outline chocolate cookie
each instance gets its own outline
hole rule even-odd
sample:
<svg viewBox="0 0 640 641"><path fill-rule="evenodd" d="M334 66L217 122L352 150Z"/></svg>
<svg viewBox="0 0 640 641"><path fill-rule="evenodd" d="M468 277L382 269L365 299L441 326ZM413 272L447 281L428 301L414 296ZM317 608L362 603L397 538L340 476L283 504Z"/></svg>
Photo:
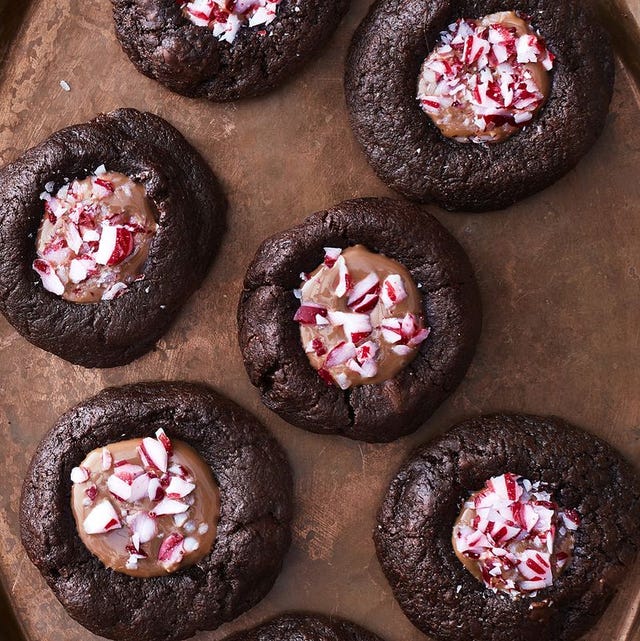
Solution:
<svg viewBox="0 0 640 641"><path fill-rule="evenodd" d="M423 202L434 202L446 209L480 211L503 208L550 185L574 167L595 141L603 128L612 94L614 75L613 55L606 35L580 1L521 0L514 2L503 0L377 0L355 34L348 58L345 85L352 126L372 166L384 182L407 197ZM515 125L520 130L509 138L496 143L466 144L445 136L423 111L417 97L421 65L439 43L440 35L461 19L479 19L495 13L517 11L521 17L530 16L532 29L540 34L551 54L543 60L550 74L548 97L538 96L544 103L531 120L531 114L521 114ZM422 102L425 109L437 112L439 102L428 99ZM491 118L506 122L510 115L503 111L492 112ZM467 62L482 54L485 42L480 41L480 48L472 51ZM524 51L518 60L537 60Z"/></svg>
<svg viewBox="0 0 640 641"><path fill-rule="evenodd" d="M453 428L448 434L414 452L394 479L378 516L378 526L374 537L379 559L396 597L408 618L421 630L439 640L536 641L567 641L581 636L600 616L616 591L616 586L628 573L640 543L640 481L628 464L605 442L559 419L520 415L494 415L472 419ZM473 576L454 553L452 533L460 508L482 510L482 498L469 498L490 496L489 488L505 497L496 513L501 520L504 507L517 505L516 518L500 526L501 532L493 530L487 545L496 547L493 552L509 557L502 540L522 541L524 529L534 532L546 553L525 552L526 562L516 560L509 566L532 576L547 571L547 588L517 579L516 597L497 588L500 568L483 576L495 589ZM554 547L554 535L572 538L570 554L561 553ZM548 519L543 527L536 516L562 510L556 523ZM465 561L486 558L481 543L477 552L465 554ZM545 562L566 564L562 571L552 576ZM466 532L473 533L487 520L481 515ZM523 495L537 495L524 507ZM540 535L543 528L552 534L550 539ZM478 494L489 477L492 481Z"/></svg>
<svg viewBox="0 0 640 641"><path fill-rule="evenodd" d="M289 547L292 504L292 479L284 453L263 427L245 411L203 386L186 383L144 383L105 390L65 413L41 442L33 458L24 483L20 513L22 541L29 556L70 615L94 633L117 640L155 641L185 639L199 630L215 628L253 606L268 592L279 572L284 554ZM178 439L192 447L210 469L220 492L220 511L216 535L211 551L193 565L153 578L134 577L109 569L86 548L79 535L71 508L71 479L78 483L79 466L87 452L123 438L145 437L161 428L172 439ZM120 461L107 462L120 471ZM147 446L150 461L157 455ZM174 496L167 486L167 497ZM161 431L158 438L166 442Z"/></svg>
<svg viewBox="0 0 640 641"><path fill-rule="evenodd" d="M3 189L0 198L0 312L30 342L69 361L87 367L109 367L126 364L150 350L167 329L189 296L199 287L218 248L225 225L225 203L216 180L201 157L172 126L158 116L123 108L89 122L59 131L0 171ZM146 216L137 216L133 210L141 203L147 204Z"/></svg>
<svg viewBox="0 0 640 641"><path fill-rule="evenodd" d="M464 252L455 240L434 218L412 205L393 200L368 198L346 201L328 210L315 213L298 226L267 239L259 249L247 272L238 311L239 341L246 369L252 382L261 392L263 402L290 423L311 431L374 442L388 442L415 431L454 390L465 373L473 355L481 324L480 301L472 270ZM342 254L360 246L393 261L413 279L421 318L414 325L417 332L422 323L410 362L392 377L375 384L362 384L342 390L339 375L333 381L324 370L315 371L301 341L300 327L305 328L304 321L298 301L301 272L305 278L318 264L337 266ZM407 343L399 338L401 329L391 329L391 344ZM352 338L359 352L364 346L360 339ZM363 319L364 314L349 314L349 318ZM403 319L402 326L412 315L408 313ZM363 278L351 291L359 289Z"/></svg>
<svg viewBox="0 0 640 641"><path fill-rule="evenodd" d="M303 65L324 45L336 28L349 5L349 0L326 0L320 3L309 0L249 0L233 3L216 0L197 0L181 3L174 0L112 0L117 37L128 56L140 72L159 81L173 91L192 97L202 97L217 101L227 101L261 94L284 82Z"/></svg>
<svg viewBox="0 0 640 641"><path fill-rule="evenodd" d="M352 623L344 620L322 616L296 613L282 615L268 622L262 624L254 628L229 637L226 641L380 641L379 637Z"/></svg>

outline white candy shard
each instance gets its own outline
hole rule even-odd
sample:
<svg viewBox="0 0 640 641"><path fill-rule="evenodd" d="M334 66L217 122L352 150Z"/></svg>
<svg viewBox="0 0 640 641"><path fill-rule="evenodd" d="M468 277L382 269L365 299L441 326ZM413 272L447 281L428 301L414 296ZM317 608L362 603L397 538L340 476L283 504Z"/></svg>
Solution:
<svg viewBox="0 0 640 641"><path fill-rule="evenodd" d="M105 533L112 530L118 529L122 526L118 515L108 499L104 499L91 510L83 522L83 528L87 534L98 534Z"/></svg>
<svg viewBox="0 0 640 641"><path fill-rule="evenodd" d="M74 484L80 484L85 482L89 479L90 475L89 470L84 467L74 467L71 472L70 476L71 480Z"/></svg>
<svg viewBox="0 0 640 641"><path fill-rule="evenodd" d="M157 504L153 509L153 513L157 516L166 515L172 515L186 512L189 508L189 504L173 499L165 498Z"/></svg>

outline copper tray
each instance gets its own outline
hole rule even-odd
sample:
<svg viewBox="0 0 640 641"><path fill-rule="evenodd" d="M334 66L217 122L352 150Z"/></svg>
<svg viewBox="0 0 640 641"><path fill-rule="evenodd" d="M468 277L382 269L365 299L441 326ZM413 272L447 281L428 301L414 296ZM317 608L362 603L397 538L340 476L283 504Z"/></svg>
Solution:
<svg viewBox="0 0 640 641"><path fill-rule="evenodd" d="M273 592L251 612L215 632L199 634L198 639L216 640L285 610L304 609L346 616L371 628L390 641L419 641L426 639L403 616L378 565L371 540L374 514L390 479L410 449L470 414L501 410L558 414L600 435L640 466L640 309L640 91L640 0L601 0L602 17L612 30L619 54L616 90L606 131L589 156L556 186L504 212L481 215L434 212L465 246L477 271L485 307L484 331L474 363L458 391L417 434L390 445L378 446L310 434L289 426L263 407L246 377L236 343L235 309L245 269L262 238L303 219L308 213L353 196L390 194L369 168L350 131L342 93L343 58L354 29L366 12L371 0L357 0L330 45L315 62L283 88L262 99L219 106L174 95L136 72L115 42L109 3L35 0L27 4L0 0L0 38L12 45L0 47L0 161L4 164L55 130L123 105L157 112L178 127L204 155L223 182L231 202L229 232L208 279L155 350L126 368L102 371L77 368L28 344L0 316L0 579L7 597L0 601L0 636L9 639L85 641L94 637L68 617L26 557L19 540L18 509L21 481L38 439L65 409L108 385L151 379L205 380L259 416L285 446L295 471L297 504L293 545ZM584 639L592 641L640 641L640 573L637 566L596 629ZM72 91L62 91L60 80L68 82Z"/></svg>

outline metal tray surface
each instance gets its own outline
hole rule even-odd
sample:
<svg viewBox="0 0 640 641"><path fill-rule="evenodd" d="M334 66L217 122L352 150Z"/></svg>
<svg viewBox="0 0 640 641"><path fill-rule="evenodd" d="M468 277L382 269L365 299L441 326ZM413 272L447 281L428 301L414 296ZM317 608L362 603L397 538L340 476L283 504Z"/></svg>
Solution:
<svg viewBox="0 0 640 641"><path fill-rule="evenodd" d="M54 131L124 105L158 113L179 128L202 153L222 181L230 202L229 229L211 274L154 351L125 368L89 371L69 364L28 344L0 317L0 585L0 639L87 641L96 637L70 619L27 558L19 539L18 512L22 479L37 442L65 409L107 386L152 379L204 380L260 417L286 448L295 472L296 512L293 544L275 588L255 609L217 631L198 635L197 639L213 641L284 611L301 609L345 616L368 627L390 641L420 641L426 638L402 615L376 559L371 538L376 511L391 478L412 448L470 415L503 410L559 415L608 440L640 468L640 241L640 0L600 0L598 10L613 35L619 56L615 94L604 135L579 166L555 186L505 211L480 215L452 214L430 208L463 244L477 270L485 311L484 328L475 361L461 386L428 423L414 435L388 445L370 445L310 434L289 426L262 406L245 373L236 342L235 310L245 270L258 244L267 236L302 220L307 214L354 196L392 195L370 170L349 129L342 88L344 57L353 32L372 2L356 0L333 40L317 59L285 86L263 98L230 104L213 104L177 96L136 72L115 40L109 3L67 1L0 2L0 165L10 161ZM640 641L640 573L637 565L597 627L584 639L590 641ZM62 91L60 80L68 82L72 91Z"/></svg>

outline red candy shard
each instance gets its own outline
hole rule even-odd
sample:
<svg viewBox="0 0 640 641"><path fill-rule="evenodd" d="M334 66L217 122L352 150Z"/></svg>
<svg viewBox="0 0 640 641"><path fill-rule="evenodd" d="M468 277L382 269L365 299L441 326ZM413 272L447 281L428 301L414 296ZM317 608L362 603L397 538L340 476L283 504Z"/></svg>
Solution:
<svg viewBox="0 0 640 641"><path fill-rule="evenodd" d="M332 386L336 383L335 382L331 374L326 368L322 367L323 368L318 369L318 374L320 377L327 385Z"/></svg>
<svg viewBox="0 0 640 641"><path fill-rule="evenodd" d="M311 347L314 352L316 356L320 357L326 354L327 350L321 338L317 337L311 341Z"/></svg>
<svg viewBox="0 0 640 641"><path fill-rule="evenodd" d="M391 274L383 282L381 288L381 299L384 305L389 309L398 303L403 301L407 298L407 294L402 277L398 274Z"/></svg>
<svg viewBox="0 0 640 641"><path fill-rule="evenodd" d="M334 347L329 353L325 362L325 368L329 369L345 363L350 359L356 357L356 349L354 345L345 341L343 341Z"/></svg>
<svg viewBox="0 0 640 641"><path fill-rule="evenodd" d="M162 444L156 439L149 437L141 439L140 452L143 456L143 461L147 467L152 467L162 472L167 472L168 456L167 451Z"/></svg>
<svg viewBox="0 0 640 641"><path fill-rule="evenodd" d="M311 303L305 303L299 307L294 316L293 320L305 325L314 325L318 324L317 317L326 318L328 313L328 310L322 306Z"/></svg>
<svg viewBox="0 0 640 641"><path fill-rule="evenodd" d="M148 490L150 482L150 477L146 474L142 474L134 479L131 484L131 494L129 500L133 503L140 501L148 496Z"/></svg>
<svg viewBox="0 0 640 641"><path fill-rule="evenodd" d="M156 437L162 444L167 452L168 456L171 456L173 452L173 448L170 440L163 429L159 428L156 432Z"/></svg>
<svg viewBox="0 0 640 641"><path fill-rule="evenodd" d="M155 506L153 511L156 516L170 515L179 514L187 511L189 508L188 504L171 498L165 497Z"/></svg>
<svg viewBox="0 0 640 641"><path fill-rule="evenodd" d="M184 538L180 533L172 533L165 538L160 547L158 553L158 560L164 565L173 565L180 562L184 555L182 545Z"/></svg>
<svg viewBox="0 0 640 641"><path fill-rule="evenodd" d="M102 452L102 470L105 471L109 470L112 466L113 460L112 456L107 447L103 447Z"/></svg>
<svg viewBox="0 0 640 641"><path fill-rule="evenodd" d="M166 496L171 499L182 498L188 495L195 490L195 484L189 482L177 476L172 476L168 485L165 489Z"/></svg>
<svg viewBox="0 0 640 641"><path fill-rule="evenodd" d="M344 258L345 257L341 256L337 259L336 263L338 267L338 279L335 288L335 294L339 299L345 296L350 292L353 287L353 282Z"/></svg>
<svg viewBox="0 0 640 641"><path fill-rule="evenodd" d="M369 294L376 294L379 289L379 278L377 274L372 272L368 274L365 278L356 283L348 297L347 303L349 307L351 307L362 301L365 296Z"/></svg>
<svg viewBox="0 0 640 641"><path fill-rule="evenodd" d="M107 262L107 266L111 266L118 265L132 254L134 247L134 238L132 232L122 227L117 227L115 244L111 255Z"/></svg>
<svg viewBox="0 0 640 641"><path fill-rule="evenodd" d="M138 477L144 473L143 468L137 465L130 464L126 460L118 463L114 466L114 474L120 479L130 484L132 483L134 479Z"/></svg>
<svg viewBox="0 0 640 641"><path fill-rule="evenodd" d="M150 500L157 502L162 500L165 496L165 492L161 485L160 480L155 477L150 479L147 492Z"/></svg>
<svg viewBox="0 0 640 641"><path fill-rule="evenodd" d="M341 255L342 251L340 248L325 247L324 250L325 251L324 264L327 268L332 268L335 264L339 256Z"/></svg>
<svg viewBox="0 0 640 641"><path fill-rule="evenodd" d="M114 193L115 189L114 185L112 182L99 178L95 178L94 180L95 184L96 184L102 187L109 193Z"/></svg>
<svg viewBox="0 0 640 641"><path fill-rule="evenodd" d="M120 500L126 502L130 501L131 495L131 485L113 474L107 478L107 487L111 494Z"/></svg>
<svg viewBox="0 0 640 641"><path fill-rule="evenodd" d="M367 294L356 303L354 303L351 307L352 310L357 313L367 313L372 311L378 303L379 299L379 295L375 293Z"/></svg>

